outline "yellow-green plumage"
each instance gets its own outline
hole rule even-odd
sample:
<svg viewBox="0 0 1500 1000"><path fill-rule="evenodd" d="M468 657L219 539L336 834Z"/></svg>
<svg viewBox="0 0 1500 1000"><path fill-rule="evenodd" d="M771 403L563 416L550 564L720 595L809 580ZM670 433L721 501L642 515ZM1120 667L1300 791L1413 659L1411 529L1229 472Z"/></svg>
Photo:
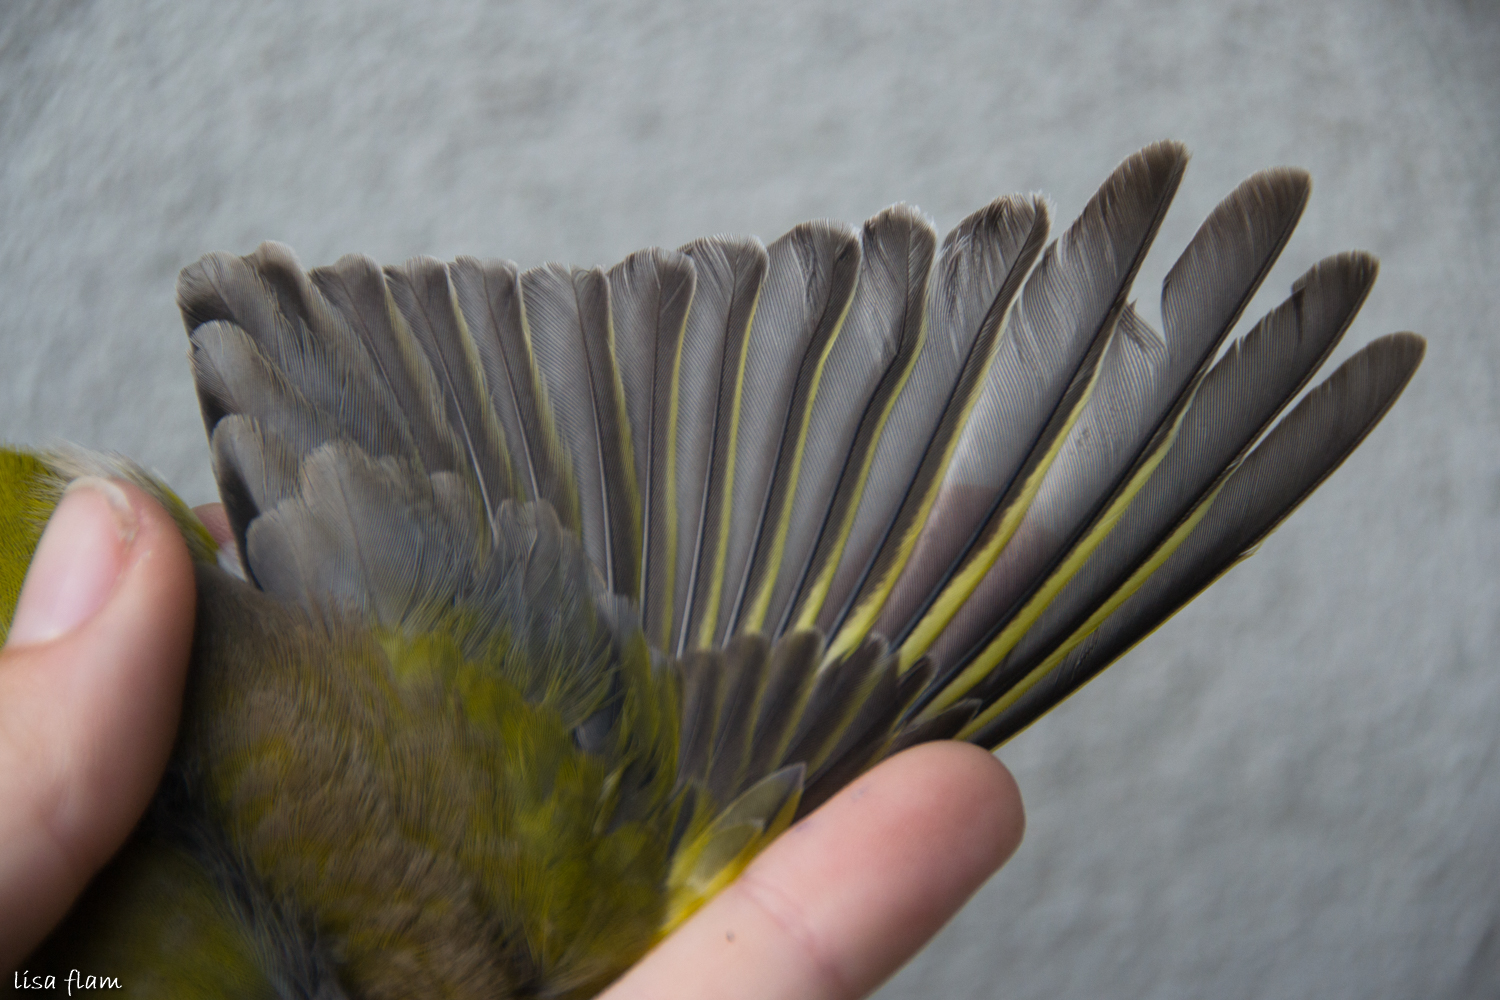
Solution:
<svg viewBox="0 0 1500 1000"><path fill-rule="evenodd" d="M442 631L414 637L369 632L339 621L311 622L260 604L245 606L245 629L258 628L238 650L201 648L190 704L194 717L220 722L185 730L185 749L203 768L204 791L217 808L214 818L273 898L291 897L338 947L357 994L411 997L444 982L489 995L524 993L542 980L563 996L596 990L651 941L652 925L621 916L660 913L671 821L672 747L644 745L609 754L585 754L574 743L571 730L604 700L602 690L531 701L508 675L532 673L503 640L471 659ZM643 648L636 647L632 698L657 700L645 710L662 713L671 705L672 691L647 684ZM229 580L199 588L218 600ZM607 793L629 781L629 795Z"/></svg>
<svg viewBox="0 0 1500 1000"><path fill-rule="evenodd" d="M134 838L32 965L107 964L150 996L583 997L594 994L728 882L779 832L881 758L919 741L960 737L992 748L1080 686L1250 550L1364 438L1421 360L1421 339L1400 334L1372 343L1266 433L1336 344L1375 276L1367 255L1331 257L1304 276L1285 305L1219 358L1220 347L1289 235L1308 193L1305 174L1278 170L1247 180L1208 220L1166 282L1163 335L1139 320L1126 296L1186 165L1182 147L1163 142L1127 160L1071 228L1044 249L1049 214L1038 199L999 198L942 241L914 209L892 208L863 228L807 223L770 246L726 237L637 254L609 271L423 259L387 269L355 256L306 273L287 249L269 244L245 259L214 254L184 271L179 288L202 409L244 579L222 568L207 532L169 491L126 462L74 452L0 455L0 593L9 614L44 517L76 475L119 475L143 484L172 508L198 562L198 622L181 732L161 793Z"/></svg>
<svg viewBox="0 0 1500 1000"><path fill-rule="evenodd" d="M30 961L30 967L61 973L73 969L116 978L129 995L166 998L223 997L239 1000L269 1000L278 996L275 985L262 969L260 945L247 931L234 901L193 853L165 838L138 832L93 882L64 924Z"/></svg>
<svg viewBox="0 0 1500 1000"><path fill-rule="evenodd" d="M56 503L56 493L49 488L54 479L38 457L23 452L0 450L0 616L7 634L25 575L47 519Z"/></svg>
<svg viewBox="0 0 1500 1000"><path fill-rule="evenodd" d="M590 672L570 663L555 684L538 684L536 662L502 631L473 656L453 639L468 630L453 624L414 636L365 626L333 611L317 616L266 597L209 565L199 565L199 624L181 738L162 803L139 837L52 947L78 960L119 971L132 982L182 943L216 950L229 974L277 949L273 939L291 926L312 924L354 995L400 997L433 994L585 996L597 991L653 943L667 906L668 845L674 826L676 688L671 673L652 671L644 642L630 642L615 668L627 678L615 744L591 753L579 749L572 731L613 696L606 686L567 683ZM227 884L264 895L257 906L281 920L258 920L207 905L205 885L220 895ZM177 852L173 840L220 840L212 852ZM97 917L125 903L115 921ZM140 906L148 887L159 905ZM181 899L164 888L183 881ZM181 793L195 800L184 815Z"/></svg>

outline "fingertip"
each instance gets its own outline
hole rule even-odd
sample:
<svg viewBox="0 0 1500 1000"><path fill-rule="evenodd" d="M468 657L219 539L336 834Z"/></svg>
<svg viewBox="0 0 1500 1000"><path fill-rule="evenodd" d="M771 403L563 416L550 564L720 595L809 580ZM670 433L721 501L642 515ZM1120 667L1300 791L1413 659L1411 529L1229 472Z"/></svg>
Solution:
<svg viewBox="0 0 1500 1000"><path fill-rule="evenodd" d="M725 998L770 996L822 1000L866 995L906 962L1017 848L1025 828L1020 796L1010 772L991 755L971 745L946 742L919 746L887 760L851 784L769 846L741 877L657 948L610 991L611 998L716 996Z"/></svg>
<svg viewBox="0 0 1500 1000"><path fill-rule="evenodd" d="M8 633L7 645L12 648L46 642L69 632L94 616L111 596L127 564L139 522L129 497L118 484L91 475L70 482L40 539L29 566Z"/></svg>
<svg viewBox="0 0 1500 1000"><path fill-rule="evenodd" d="M799 847L796 828L766 851L747 874L757 877L762 860L782 884L809 894L809 922L825 928L824 949L850 996L872 991L917 952L1014 853L1024 832L1024 812L1016 783L1007 768L991 754L971 744L941 741L916 746L887 760L851 784L801 824L808 827L806 844Z"/></svg>
<svg viewBox="0 0 1500 1000"><path fill-rule="evenodd" d="M976 867L992 872L1008 861L1025 837L1025 813L1021 793L1012 773L994 754L970 743L955 741L938 741L913 747L883 764L902 769L903 779L936 786L933 791L954 811L949 820L973 831L972 844L979 848L989 848L975 857Z"/></svg>

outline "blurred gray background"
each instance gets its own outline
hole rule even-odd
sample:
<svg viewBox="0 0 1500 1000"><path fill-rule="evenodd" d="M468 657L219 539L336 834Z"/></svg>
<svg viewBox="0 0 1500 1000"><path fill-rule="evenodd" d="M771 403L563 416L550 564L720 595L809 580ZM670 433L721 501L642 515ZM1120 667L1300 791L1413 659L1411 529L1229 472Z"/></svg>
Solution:
<svg viewBox="0 0 1500 1000"><path fill-rule="evenodd" d="M860 220L898 199L918 204L946 227L1001 192L1044 190L1066 223L1120 158L1157 137L1184 139L1196 155L1137 295L1152 315L1160 277L1211 206L1252 170L1283 163L1309 167L1317 186L1300 230L1248 316L1259 316L1314 259L1351 247L1378 253L1383 275L1340 355L1383 332L1412 328L1432 338L1427 363L1393 413L1340 473L1251 559L1114 669L1002 751L1028 798L1030 830L1016 858L881 996L1028 997L1489 997L1500 995L1500 219L1500 8L1490 0L1275 0L1002 4L974 2L433 2L220 4L3 0L0 4L0 429L14 442L72 440L137 456L199 503L213 493L172 290L177 270L208 250L247 252L265 238L291 243L309 266L358 250L390 262L421 253L607 265L635 248L732 230L773 237L807 216Z"/></svg>

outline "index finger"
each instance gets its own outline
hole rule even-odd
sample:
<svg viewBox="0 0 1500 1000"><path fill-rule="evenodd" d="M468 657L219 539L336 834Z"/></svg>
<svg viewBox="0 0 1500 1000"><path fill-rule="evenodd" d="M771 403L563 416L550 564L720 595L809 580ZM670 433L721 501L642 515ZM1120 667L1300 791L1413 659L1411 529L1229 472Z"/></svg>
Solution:
<svg viewBox="0 0 1500 1000"><path fill-rule="evenodd" d="M904 964L1018 847L1024 826L1020 797L1012 776L996 758L971 744L944 742L922 745L895 756L863 776L774 842L741 876L602 995L609 1000L691 998L786 998L790 1000L841 1000L866 995Z"/></svg>

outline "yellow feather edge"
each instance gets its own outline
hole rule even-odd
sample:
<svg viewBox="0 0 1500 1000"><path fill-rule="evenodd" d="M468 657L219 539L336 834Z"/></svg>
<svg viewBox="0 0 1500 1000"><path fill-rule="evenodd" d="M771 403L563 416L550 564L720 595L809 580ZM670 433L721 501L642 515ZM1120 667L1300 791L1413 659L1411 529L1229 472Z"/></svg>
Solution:
<svg viewBox="0 0 1500 1000"><path fill-rule="evenodd" d="M814 629L839 567L845 545L851 532L863 498L864 489L886 424L908 382L927 337L928 327L927 313L924 307L920 322L916 348L910 352L910 357L884 407L878 415L873 442L866 452L855 481L855 488L842 523L838 528L834 546L823 568L811 585L804 600L802 613L794 626L795 630Z"/></svg>
<svg viewBox="0 0 1500 1000"><path fill-rule="evenodd" d="M710 589L707 606L701 611L699 635L697 645L703 648L711 648L716 645L719 606L722 600L724 565L729 542L730 518L736 469L736 456L743 391L744 372L749 348L749 330L753 330L763 285L758 285L748 316L735 371L735 379L724 479L727 486L721 499L720 528L712 562L708 567L710 574Z"/></svg>
<svg viewBox="0 0 1500 1000"><path fill-rule="evenodd" d="M1201 521L1222 489L1222 484L1207 497L1173 533L1098 610L1048 657L992 706L978 716L958 734L957 739L967 739L1006 709L1049 674L1081 643L1102 625L1113 612L1140 588L1188 537ZM991 655L988 647L980 659L990 663ZM992 666L1000 662L1000 657L994 657Z"/></svg>
<svg viewBox="0 0 1500 1000"><path fill-rule="evenodd" d="M837 341L858 291L858 274L856 277L833 329L817 361L802 421L802 427L794 447L790 476L791 485L782 498L781 511L776 514L776 529L770 550L769 566L762 579L762 583L737 631L760 631L763 627L765 615L778 577L790 524L790 512L795 499L800 478L801 463L805 451L806 437L811 425L811 415L815 405L825 365Z"/></svg>
<svg viewBox="0 0 1500 1000"><path fill-rule="evenodd" d="M960 699L989 673L1020 640L1118 523L1169 451L1189 407L1182 404L1166 438L1149 457L1086 536L1069 553L1065 560L1002 631L964 671L944 688L923 713L922 719L928 718Z"/></svg>

